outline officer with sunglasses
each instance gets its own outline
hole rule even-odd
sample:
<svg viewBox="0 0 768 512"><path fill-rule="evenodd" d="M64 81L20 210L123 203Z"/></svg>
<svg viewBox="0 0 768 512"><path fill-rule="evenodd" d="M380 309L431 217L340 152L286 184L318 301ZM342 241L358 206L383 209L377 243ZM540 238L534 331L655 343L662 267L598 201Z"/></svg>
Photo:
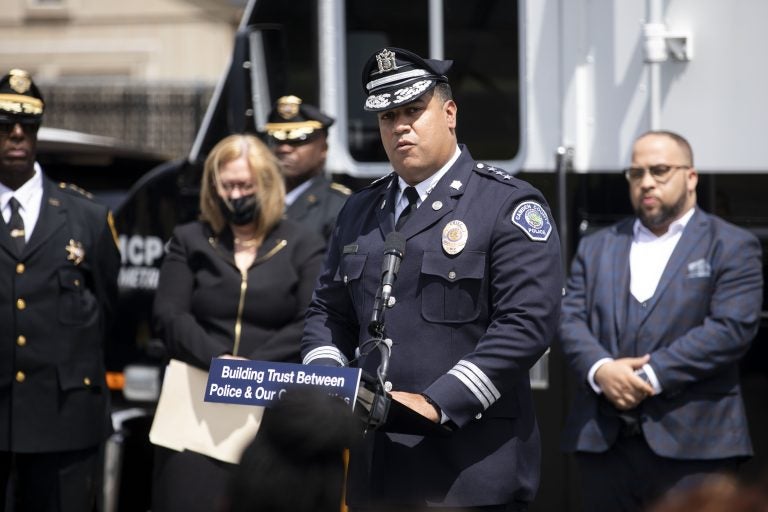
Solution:
<svg viewBox="0 0 768 512"><path fill-rule="evenodd" d="M334 227L337 215L351 193L348 188L327 178L324 171L328 147L327 140L328 129L334 123L334 119L326 115L314 106L304 103L298 96L289 95L279 98L269 116L266 128L268 142L273 152L280 161L286 188L286 217L301 223L328 239Z"/></svg>
<svg viewBox="0 0 768 512"><path fill-rule="evenodd" d="M0 79L0 214L0 339L0 511L8 504L17 511L93 511L99 478L99 447L111 431L103 354L106 327L116 300L120 258L111 216L107 208L94 202L81 188L49 180L36 162L37 133L46 107L42 95L26 71L15 69ZM8 488L15 500L5 497Z"/></svg>
<svg viewBox="0 0 768 512"><path fill-rule="evenodd" d="M583 239L573 263L562 308L560 338L567 358L580 383L565 427L563 445L567 452L575 452L580 468L585 511L644 511L649 503L670 489L682 489L710 473L733 471L753 453L739 385L738 364L759 328L763 284L761 249L756 236L698 208L696 190L698 178L691 147L686 138L669 131L650 131L634 142L631 165L625 172L635 216Z"/></svg>

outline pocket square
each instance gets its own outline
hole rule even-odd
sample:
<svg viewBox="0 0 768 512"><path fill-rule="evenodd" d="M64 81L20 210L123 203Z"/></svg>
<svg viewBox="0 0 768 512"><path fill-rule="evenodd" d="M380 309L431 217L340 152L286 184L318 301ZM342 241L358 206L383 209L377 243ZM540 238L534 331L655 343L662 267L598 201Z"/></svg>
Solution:
<svg viewBox="0 0 768 512"><path fill-rule="evenodd" d="M704 258L697 260L689 263L687 267L687 278L703 278L711 276L711 266Z"/></svg>

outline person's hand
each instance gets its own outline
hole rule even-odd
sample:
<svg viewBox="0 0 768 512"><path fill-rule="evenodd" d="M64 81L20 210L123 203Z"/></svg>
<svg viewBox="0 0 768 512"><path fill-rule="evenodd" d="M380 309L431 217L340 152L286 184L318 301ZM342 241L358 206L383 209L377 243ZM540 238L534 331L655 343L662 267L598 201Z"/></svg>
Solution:
<svg viewBox="0 0 768 512"><path fill-rule="evenodd" d="M651 359L647 354L641 357L623 358L607 362L601 365L595 373L594 378L595 382L601 389L609 401L617 408L621 410L627 410L635 408L642 400L653 395L653 387L636 375L634 371L641 368Z"/></svg>
<svg viewBox="0 0 768 512"><path fill-rule="evenodd" d="M392 391L391 394L392 398L432 421L436 423L440 423L440 418L435 407L430 404L422 395L413 393L398 391Z"/></svg>

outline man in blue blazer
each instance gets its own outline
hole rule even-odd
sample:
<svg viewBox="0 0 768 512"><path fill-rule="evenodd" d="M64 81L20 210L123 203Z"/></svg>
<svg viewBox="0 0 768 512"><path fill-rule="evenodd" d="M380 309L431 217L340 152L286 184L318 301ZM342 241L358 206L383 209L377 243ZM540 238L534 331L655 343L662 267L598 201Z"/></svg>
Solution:
<svg viewBox="0 0 768 512"><path fill-rule="evenodd" d="M675 132L653 131L638 137L633 148L631 167L625 171L636 216L583 239L574 260L562 309L560 336L566 357L580 384L563 434L564 450L577 453L586 512L641 510L647 503L670 488L686 486L708 473L735 469L752 451L739 383L738 363L758 330L763 284L760 246L755 236L696 207L697 176L689 143Z"/></svg>
<svg viewBox="0 0 768 512"><path fill-rule="evenodd" d="M456 138L457 109L445 76L452 62L426 59L400 48L385 48L373 55L363 71L367 110L377 112L381 139L395 172L351 196L340 213L307 318L302 349L305 364L345 364L359 354L354 363L374 375L380 360L368 330L382 276L385 242L396 229L405 241L405 252L392 293L396 300L386 313L385 332L392 341L388 378L394 399L435 422L452 428L441 437L399 432L369 431L362 446L352 448L349 474L348 503L353 510L422 510L426 506L444 510L522 511L534 497L538 485L540 449L528 371L546 349L557 328L562 286L558 237L547 206L539 190L495 167L475 160Z"/></svg>

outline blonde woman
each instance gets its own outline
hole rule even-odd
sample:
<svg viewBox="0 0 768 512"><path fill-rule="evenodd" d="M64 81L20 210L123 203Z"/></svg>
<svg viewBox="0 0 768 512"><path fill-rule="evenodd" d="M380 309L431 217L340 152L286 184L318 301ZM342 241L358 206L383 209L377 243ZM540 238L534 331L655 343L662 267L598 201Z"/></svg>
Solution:
<svg viewBox="0 0 768 512"><path fill-rule="evenodd" d="M249 135L231 135L219 142L211 151L205 163L200 196L200 220L175 228L162 268L154 306L155 329L166 345L169 356L207 371L213 357L230 356L285 362L298 362L304 315L311 296L322 258L324 241L320 236L283 217L285 191L277 161L267 147L256 137ZM233 466L191 451L177 452L157 447L152 511L157 512L181 510L210 512L218 509Z"/></svg>

